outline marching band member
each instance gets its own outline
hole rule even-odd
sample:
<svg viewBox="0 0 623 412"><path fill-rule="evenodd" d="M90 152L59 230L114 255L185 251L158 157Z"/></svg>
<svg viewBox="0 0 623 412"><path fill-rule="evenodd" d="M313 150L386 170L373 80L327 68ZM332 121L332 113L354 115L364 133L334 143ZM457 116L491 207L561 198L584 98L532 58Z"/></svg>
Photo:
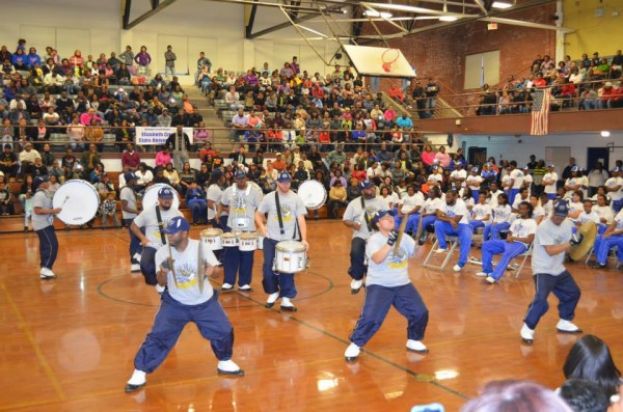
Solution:
<svg viewBox="0 0 623 412"><path fill-rule="evenodd" d="M537 229L537 223L532 217L533 207L529 202L525 201L518 206L519 218L514 220L509 229L509 233L506 240L497 239L493 239L485 241L482 246L482 271L475 275L485 277L487 282L493 284L502 278L506 269L513 258L526 252L533 240ZM501 258L494 269L492 264L493 256L501 254Z"/></svg>
<svg viewBox="0 0 623 412"><path fill-rule="evenodd" d="M208 216L208 223L215 227L219 228L225 231L227 228L227 222L228 218L227 213L224 209L219 216L218 209L223 192L222 188L225 183L225 177L220 169L216 169L212 171L210 178L206 196L208 204L207 212Z"/></svg>
<svg viewBox="0 0 623 412"><path fill-rule="evenodd" d="M428 321L428 311L420 295L411 282L408 273L408 259L414 254L416 247L415 241L408 234L403 234L398 249L395 244L399 235L393 230L395 225L393 211L384 210L376 213L372 220L372 224L378 231L369 238L366 248L366 255L369 261L368 274L366 278L366 293L365 302L359 319L350 337L351 344L347 348L344 355L347 361L355 361L359 356L362 348L373 336L381 326L392 304L408 321L407 332L408 339L406 345L407 350L422 353L429 351L422 341Z"/></svg>
<svg viewBox="0 0 623 412"><path fill-rule="evenodd" d="M48 175L42 175L36 177L33 181L33 189L36 193L33 197L32 204L33 211L32 218L32 223L33 229L38 236L39 240L40 268L40 279L45 280L53 279L57 277L52 269L58 254L58 242L53 224L54 216L61 212L62 208L53 208L52 201L52 197L48 192L50 185Z"/></svg>
<svg viewBox="0 0 623 412"><path fill-rule="evenodd" d="M612 224L607 228L603 234L597 237L594 245L594 249L596 257L596 261L595 268L602 269L607 267L608 254L613 247L617 247L617 257L618 261L623 261L623 209L617 213Z"/></svg>
<svg viewBox="0 0 623 412"><path fill-rule="evenodd" d="M186 324L190 322L195 323L202 336L210 341L211 347L218 361L217 373L227 375L244 375L243 371L232 359L234 336L232 326L218 301L218 297L205 277L211 275L219 262L210 250L203 250L201 242L189 237L190 225L185 218L176 216L169 221L164 231L169 237L170 246L160 246L155 255L155 265L159 268L156 276L159 285L166 288L162 294L161 305L155 318L153 326L135 357L134 362L135 369L125 388L126 393L135 391L146 385L146 375L153 372L164 360L174 346Z"/></svg>
<svg viewBox="0 0 623 412"><path fill-rule="evenodd" d="M564 185L565 195L564 197L567 199L571 199L572 196L575 191L581 190L581 181L579 175L580 170L578 166L573 166L571 169L571 176L566 180Z"/></svg>
<svg viewBox="0 0 623 412"><path fill-rule="evenodd" d="M569 217L572 221L576 222L578 218L584 209L583 202L583 192L580 190L575 190L571 196L571 200L569 203Z"/></svg>
<svg viewBox="0 0 623 412"><path fill-rule="evenodd" d="M224 191L220 199L218 215L222 215L226 209L228 217L227 226L229 231L250 232L255 232L255 213L261 202L263 195L257 186L249 185L246 173L239 169L234 174L235 183ZM225 292L233 290L237 273L240 291L251 291L252 269L253 265L254 251L241 251L236 247L226 247L223 252L224 282L220 290Z"/></svg>
<svg viewBox="0 0 623 412"><path fill-rule="evenodd" d="M484 191L479 193L479 197L478 204L475 205L472 210L471 213L470 225L472 229L472 232L475 232L479 228L484 228L486 223L490 221L492 216L492 209L490 205L486 203L487 195Z"/></svg>
<svg viewBox="0 0 623 412"><path fill-rule="evenodd" d="M542 207L545 213L543 221L549 218L550 218L553 212L554 204L554 200L549 198L549 194L543 193L542 192L540 200L541 202L541 207Z"/></svg>
<svg viewBox="0 0 623 412"><path fill-rule="evenodd" d="M526 188L528 190L528 194L532 193L532 186L534 181L533 176L529 173L530 169L528 165L523 166L523 175L522 188Z"/></svg>
<svg viewBox="0 0 623 412"><path fill-rule="evenodd" d="M457 190L463 186L463 184L467 178L467 172L463 168L463 164L460 162L456 164L456 169L451 172L449 179L449 183L457 188Z"/></svg>
<svg viewBox="0 0 623 412"><path fill-rule="evenodd" d="M603 234L607 228L614 220L614 216L613 209L610 207L608 199L605 194L598 194L596 197L597 204L593 206L592 210L599 216L600 221L598 227L598 234Z"/></svg>
<svg viewBox="0 0 623 412"><path fill-rule="evenodd" d="M376 195L376 188L372 180L360 182L361 192L361 196L354 199L348 204L343 216L343 223L353 231L351 243L350 262L348 273L352 279L350 285L352 294L358 293L363 285L363 279L367 271L367 266L365 262L365 254L366 242L372 233L372 228L371 221L376 212L383 209L383 203Z"/></svg>
<svg viewBox="0 0 623 412"><path fill-rule="evenodd" d="M513 213L518 213L518 208L521 203L525 202L529 202L529 194L530 192L528 188L524 187L522 187L519 192L519 196L516 196L514 201L512 205L512 209Z"/></svg>
<svg viewBox="0 0 623 412"><path fill-rule="evenodd" d="M137 201L135 191L137 176L132 172L126 172L124 175L125 184L120 191L121 208L123 225L128 227L130 239L129 251L131 266L131 272L136 272L140 271L140 258L142 253L142 249L140 239L132 232L131 227L132 222L138 213Z"/></svg>
<svg viewBox="0 0 623 412"><path fill-rule="evenodd" d="M498 195L497 200L497 206L493 207L493 222L485 226L483 234L483 240L496 239L500 238L500 232L508 230L511 220L512 210L508 202L508 196L504 193Z"/></svg>
<svg viewBox="0 0 623 412"><path fill-rule="evenodd" d="M447 247L446 236L457 236L460 248L460 254L458 262L452 269L456 272L461 271L467 262L471 246L472 236L472 231L469 222L469 212L463 201L458 198L458 193L454 190L449 190L446 194L446 199L441 209L437 211L437 220L434 225L435 229L435 235L438 241L438 247L435 252L438 253L445 253Z"/></svg>
<svg viewBox="0 0 623 412"><path fill-rule="evenodd" d="M517 162L513 160L509 162L509 169L510 167L509 175L511 183L510 188L508 199L509 204L513 204L515 197L519 194L520 190L523 186L524 174L521 170L517 168Z"/></svg>
<svg viewBox="0 0 623 412"><path fill-rule="evenodd" d="M545 210L540 204L539 196L535 194L531 194L530 197L530 205L531 203L533 209L532 216L535 221L536 221L537 225L537 226L542 222L545 217Z"/></svg>
<svg viewBox="0 0 623 412"><path fill-rule="evenodd" d="M496 182L492 182L489 187L488 202L492 209L496 208L498 205L498 195L506 193L501 190L500 190L498 185Z"/></svg>
<svg viewBox="0 0 623 412"><path fill-rule="evenodd" d="M157 205L145 205L142 211L134 220L131 225L131 230L135 236L139 238L143 247L140 262L140 268L147 284L154 285L159 293L163 292L163 285L157 282L156 273L155 255L158 249L166 244L164 229L170 220L176 216L182 216L178 209L173 206L174 195L172 189L164 187L158 190L158 201Z"/></svg>
<svg viewBox="0 0 623 412"><path fill-rule="evenodd" d="M535 284L535 297L530 305L520 332L521 337L525 343L531 344L534 340L535 329L540 319L547 311L549 307L547 301L549 295L552 291L560 301L558 308L560 319L556 326L559 333L581 333L581 329L572 323L576 307L580 298L581 292L572 276L566 269L564 265L565 254L570 250L573 224L567 218L569 210L566 201L561 200L556 203L551 217L538 226L535 236L532 257L532 267Z"/></svg>
<svg viewBox="0 0 623 412"><path fill-rule="evenodd" d="M397 213L395 218L396 230L398 229L402 221L404 212L408 215L408 221L404 232L414 235L416 233L420 216L419 212L424 203L424 196L414 184L410 184L407 188L407 192L401 199L397 209Z"/></svg>
<svg viewBox="0 0 623 412"><path fill-rule="evenodd" d="M557 186L558 176L555 170L555 166L552 164L548 164L548 172L544 174L542 181L542 185L544 186L544 192L550 200L555 200L557 192Z"/></svg>
<svg viewBox="0 0 623 412"><path fill-rule="evenodd" d="M302 201L294 192L290 191L291 177L288 172L284 171L277 176L277 190L265 195L255 215L255 222L259 232L264 237L263 250L264 255L263 274L263 283L264 291L269 295L266 304L266 308L272 308L277 300L281 297L281 311L293 311L297 310L291 301L297 294L294 278L294 274L277 273L272 270L275 256L275 247L279 241L298 239L309 249L305 216L307 211Z"/></svg>
<svg viewBox="0 0 623 412"><path fill-rule="evenodd" d="M486 187L490 188L492 184L496 181L497 177L497 173L492 167L491 163L487 162L483 165L482 169L481 174L480 174Z"/></svg>
<svg viewBox="0 0 623 412"><path fill-rule="evenodd" d="M441 209L443 205L442 193L438 187L434 187L429 190L429 197L425 200L420 218L422 231L420 239L418 239L418 244L423 244L428 230L434 230L434 225L437 219L437 211Z"/></svg>

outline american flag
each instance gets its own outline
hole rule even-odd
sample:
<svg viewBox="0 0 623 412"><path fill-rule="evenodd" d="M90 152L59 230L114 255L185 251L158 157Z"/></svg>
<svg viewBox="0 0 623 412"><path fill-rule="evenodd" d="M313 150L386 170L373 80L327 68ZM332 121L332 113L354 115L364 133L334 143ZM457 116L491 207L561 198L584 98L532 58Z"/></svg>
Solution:
<svg viewBox="0 0 623 412"><path fill-rule="evenodd" d="M551 99L551 92L549 88L538 88L533 93L533 101L531 117L531 135L544 135L548 134L548 128L549 114Z"/></svg>

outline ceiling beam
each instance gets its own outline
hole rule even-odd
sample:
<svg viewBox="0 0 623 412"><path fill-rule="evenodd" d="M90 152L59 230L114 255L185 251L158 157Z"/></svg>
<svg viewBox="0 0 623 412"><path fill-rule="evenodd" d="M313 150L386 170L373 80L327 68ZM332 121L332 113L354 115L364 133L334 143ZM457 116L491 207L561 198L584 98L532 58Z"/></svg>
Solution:
<svg viewBox="0 0 623 412"><path fill-rule="evenodd" d="M480 21L511 25L532 28L548 30L558 30L564 33L569 33L575 31L575 30L568 28L532 22L521 20L512 19L497 17L484 17L478 20Z"/></svg>
<svg viewBox="0 0 623 412"><path fill-rule="evenodd" d="M279 30L287 28L292 26L292 22L288 21L287 22L281 23L267 28L254 33L249 33L247 39L251 40ZM319 16L321 13L311 13L291 19L295 24L304 22L312 19Z"/></svg>
<svg viewBox="0 0 623 412"><path fill-rule="evenodd" d="M250 10L248 10L248 17L246 21L245 28L245 38L248 39L252 33L254 25L257 9L257 4L252 4L254 5L245 5L245 11L250 8Z"/></svg>
<svg viewBox="0 0 623 412"><path fill-rule="evenodd" d="M151 4L153 8L130 22L130 17L132 6L132 0L127 0L124 8L123 23L123 29L127 30L131 29L164 9L174 3L177 0L164 0L160 1L156 0L152 0Z"/></svg>

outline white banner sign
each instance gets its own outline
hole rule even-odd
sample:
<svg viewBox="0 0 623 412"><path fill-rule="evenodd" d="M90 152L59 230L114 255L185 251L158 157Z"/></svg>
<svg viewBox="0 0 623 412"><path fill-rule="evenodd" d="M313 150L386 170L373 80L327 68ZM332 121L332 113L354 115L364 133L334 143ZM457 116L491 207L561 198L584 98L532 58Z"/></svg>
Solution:
<svg viewBox="0 0 623 412"><path fill-rule="evenodd" d="M138 145L164 145L168 137L172 134L176 133L176 127L136 127L136 132L135 143ZM193 127L184 127L183 131L189 138L191 145L193 142Z"/></svg>

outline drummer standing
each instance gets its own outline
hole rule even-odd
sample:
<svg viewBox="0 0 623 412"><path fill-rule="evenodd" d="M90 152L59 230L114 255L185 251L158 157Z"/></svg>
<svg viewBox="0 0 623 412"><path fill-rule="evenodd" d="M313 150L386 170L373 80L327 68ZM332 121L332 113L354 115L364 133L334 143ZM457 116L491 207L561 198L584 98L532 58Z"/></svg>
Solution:
<svg viewBox="0 0 623 412"><path fill-rule="evenodd" d="M226 179L220 169L215 169L211 174L206 196L208 205L207 211L208 215L208 223L217 228L226 229L227 213L226 211L222 211L219 217L218 208L223 192L222 188ZM223 220L225 224L221 224Z"/></svg>
<svg viewBox="0 0 623 412"><path fill-rule="evenodd" d="M33 209L32 221L33 229L37 234L39 238L40 262L40 278L43 280L53 279L57 276L52 270L54 264L58 253L58 242L53 224L54 216L61 212L61 208L53 208L51 195L48 191L50 183L47 175L43 175L35 178L33 182L33 189L35 192L32 203Z"/></svg>
<svg viewBox="0 0 623 412"><path fill-rule="evenodd" d="M573 223L568 218L569 208L566 201L560 200L555 204L552 216L540 224L536 231L532 256L532 267L536 291L535 296L529 307L520 332L520 336L525 343L531 344L534 339L535 329L540 319L547 311L549 306L547 301L549 294L553 292L559 301L558 308L560 319L556 326L558 333L582 333L581 329L572 322L581 293L579 288L571 275L564 266L565 255L571 247L570 241L572 236Z"/></svg>
<svg viewBox="0 0 623 412"><path fill-rule="evenodd" d="M169 221L176 216L182 216L178 209L173 206L174 195L172 189L168 187L162 187L158 192L158 204L153 206L149 206L142 211L134 220L131 225L131 230L135 236L139 238L143 247L140 262L140 268L147 284L156 286L156 290L161 294L164 290L163 286L159 285L156 278L156 270L155 259L156 251L162 246L166 244L166 238L164 233L164 229Z"/></svg>
<svg viewBox="0 0 623 412"><path fill-rule="evenodd" d="M230 231L245 232L255 232L255 213L261 203L263 195L259 188L248 183L247 174L239 168L234 175L235 183L224 191L219 204L219 215L224 210L228 210L228 217L227 226ZM252 269L253 265L254 251L242 251L235 247L226 247L223 254L224 276L224 282L221 288L224 292L233 290L237 273L239 274L238 281L240 291L251 291Z"/></svg>
<svg viewBox="0 0 623 412"><path fill-rule="evenodd" d="M293 274L282 273L273 271L273 265L275 257L275 249L278 242L289 240L300 240L308 250L309 246L307 239L307 230L305 216L307 212L303 202L294 192L290 191L291 177L288 172L282 171L277 178L277 190L265 195L255 215L255 222L259 232L264 237L263 248L264 257L263 272L263 283L264 291L269 295L265 306L270 309L280 297L281 299L281 311L297 311L291 301L297 294Z"/></svg>
<svg viewBox="0 0 623 412"><path fill-rule="evenodd" d="M130 238L129 252L132 272L136 272L140 271L140 259L142 251L141 242L139 238L132 232L131 225L134 219L138 215L137 202L135 192L135 187L137 180L137 176L132 172L126 172L123 176L126 183L122 188L120 192L121 207L123 224L124 226L128 227Z"/></svg>
<svg viewBox="0 0 623 412"><path fill-rule="evenodd" d="M348 273L352 279L350 285L352 294L357 294L363 285L363 279L367 271L365 255L366 243L372 232L371 221L377 211L383 209L384 205L383 201L376 197L376 188L373 181L364 181L360 184L362 195L352 200L348 205L344 213L343 220L344 224L353 230L351 243L350 262Z"/></svg>
<svg viewBox="0 0 623 412"><path fill-rule="evenodd" d="M351 343L346 350L344 356L347 361L353 361L357 359L363 346L371 339L381 326L392 304L408 321L406 349L410 351L421 353L429 352L427 348L422 341L427 326L429 313L420 295L411 282L408 273L408 259L413 256L416 246L415 242L407 233L403 234L397 249L396 244L398 235L394 228L394 212L390 210L381 210L375 214L372 220L372 225L378 232L370 236L366 248L366 255L369 260L369 268L366 280L366 294L364 306L358 321L350 337Z"/></svg>
<svg viewBox="0 0 623 412"><path fill-rule="evenodd" d="M153 372L164 360L176 342L187 323L194 322L202 336L210 341L212 350L218 360L217 374L244 376L243 370L232 360L234 336L233 329L210 284L206 279L219 263L211 251L202 249L200 242L189 237L190 224L182 217L173 217L165 229L170 241L171 249L160 247L155 255L156 264L158 268L157 280L160 285L167 288L162 295L161 304L151 331L146 337L134 360L135 369L125 388L125 392L134 392L146 384L146 374Z"/></svg>

